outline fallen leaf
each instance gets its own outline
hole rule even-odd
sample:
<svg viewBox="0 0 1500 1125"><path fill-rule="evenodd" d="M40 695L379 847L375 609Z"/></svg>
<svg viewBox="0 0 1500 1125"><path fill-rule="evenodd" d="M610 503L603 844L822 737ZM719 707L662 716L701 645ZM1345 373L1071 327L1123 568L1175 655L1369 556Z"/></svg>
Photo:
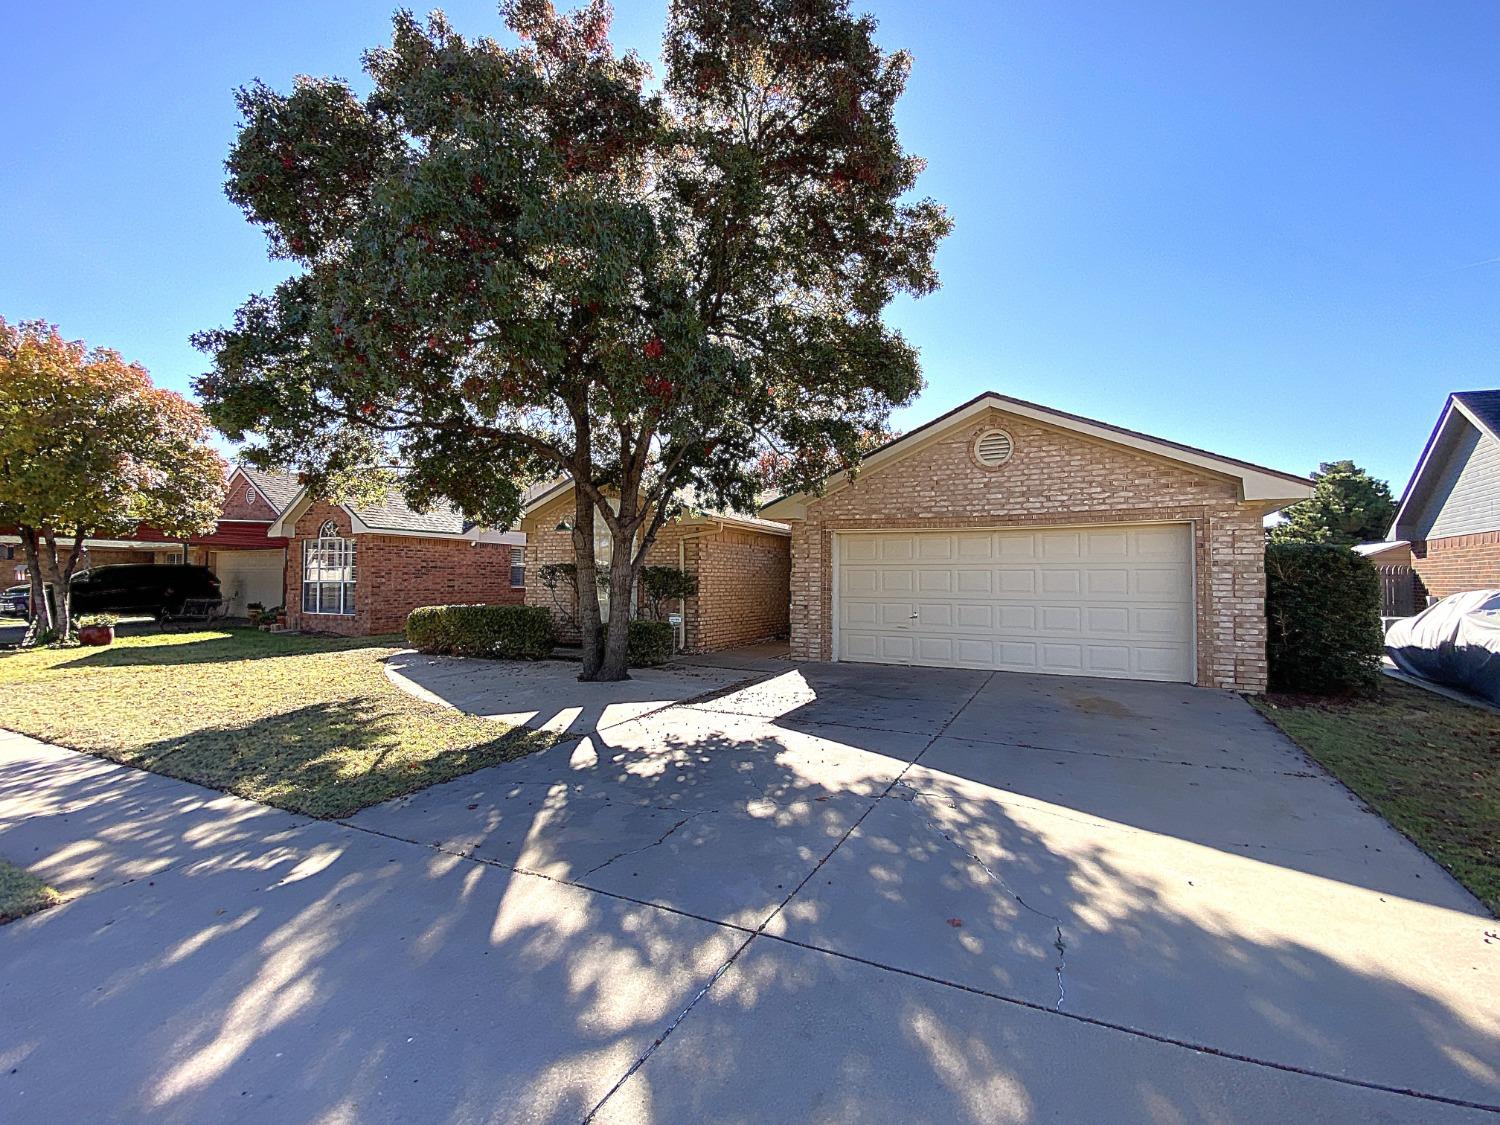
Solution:
<svg viewBox="0 0 1500 1125"><path fill-rule="evenodd" d="M955 928L961 928L963 924L962 919L955 917L946 919L948 926Z"/></svg>

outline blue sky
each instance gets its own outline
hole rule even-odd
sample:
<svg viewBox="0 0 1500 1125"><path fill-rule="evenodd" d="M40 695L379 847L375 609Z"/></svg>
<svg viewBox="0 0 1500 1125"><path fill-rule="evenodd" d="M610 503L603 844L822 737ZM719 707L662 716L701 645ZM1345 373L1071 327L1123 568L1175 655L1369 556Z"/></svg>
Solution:
<svg viewBox="0 0 1500 1125"><path fill-rule="evenodd" d="M1347 455L1401 488L1447 390L1500 386L1500 73L1500 6L1493 3L1082 1L1001 2L870 2L884 46L912 50L916 67L899 117L906 146L931 161L922 189L948 205L958 226L941 254L942 292L893 309L893 318L922 350L929 389L895 423L906 429L988 388L1293 471ZM388 5L327 0L227 5L148 0L140 5L69 2L12 9L0 49L0 316L56 320L67 334L116 347L179 390L203 367L187 335L226 321L247 293L273 285L282 267L266 261L260 236L222 196L222 164L236 124L231 90L257 76L283 89L297 73L357 75L359 51L388 38ZM615 40L655 57L666 4L618 0ZM499 33L492 3L447 3L449 17L464 34Z"/></svg>

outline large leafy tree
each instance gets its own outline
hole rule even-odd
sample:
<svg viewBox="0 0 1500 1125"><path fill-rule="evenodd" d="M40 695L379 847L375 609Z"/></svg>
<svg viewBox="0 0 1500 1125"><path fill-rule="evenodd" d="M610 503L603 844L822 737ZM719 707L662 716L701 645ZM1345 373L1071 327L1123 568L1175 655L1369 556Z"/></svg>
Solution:
<svg viewBox="0 0 1500 1125"><path fill-rule="evenodd" d="M1315 485L1312 497L1286 509L1283 520L1269 530L1270 539L1275 542L1304 541L1346 546L1385 538L1395 515L1396 505L1387 482L1375 478L1348 459L1321 464L1313 476Z"/></svg>
<svg viewBox="0 0 1500 1125"><path fill-rule="evenodd" d="M183 537L212 529L221 508L226 464L207 444L208 424L202 412L177 393L155 387L143 367L126 363L117 352L63 339L55 327L40 321L11 325L0 319L0 524L18 526L31 578L33 619L24 644L50 632L67 639L72 630L69 584L87 537L127 535L143 521L168 534ZM44 583L53 587L52 600L44 596Z"/></svg>
<svg viewBox="0 0 1500 1125"><path fill-rule="evenodd" d="M228 193L267 234L273 254L299 263L295 277L241 306L231 327L196 337L215 362L197 386L214 423L266 463L292 464L320 486L367 475L371 465L400 466L392 480L415 505L447 500L476 520L512 523L527 483L566 472L577 482L573 530L587 679L624 677L626 618L644 556L679 495L745 509L766 484L800 486L856 459L862 441L921 388L916 351L881 319L894 296L935 289L934 252L951 225L938 204L911 196L922 162L901 149L892 118L910 60L875 45L873 20L851 15L844 0L672 0L659 87L637 55L613 50L604 0L562 15L546 0L510 0L501 10L519 45L459 37L442 18L396 14L392 44L364 56L373 91L361 99L341 80L301 79L289 94L254 85L239 92L243 123L228 162ZM613 540L607 649L593 643L599 622L593 541L600 520Z"/></svg>

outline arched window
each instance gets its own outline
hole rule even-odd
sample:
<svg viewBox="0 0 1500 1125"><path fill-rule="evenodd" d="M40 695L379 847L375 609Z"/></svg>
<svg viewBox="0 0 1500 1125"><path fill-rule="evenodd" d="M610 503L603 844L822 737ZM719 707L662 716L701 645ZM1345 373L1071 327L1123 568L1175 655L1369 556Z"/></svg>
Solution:
<svg viewBox="0 0 1500 1125"><path fill-rule="evenodd" d="M317 538L303 540L303 564L302 609L305 614L352 615L355 611L356 568L355 563L355 539L341 536L336 522L330 518L320 526Z"/></svg>

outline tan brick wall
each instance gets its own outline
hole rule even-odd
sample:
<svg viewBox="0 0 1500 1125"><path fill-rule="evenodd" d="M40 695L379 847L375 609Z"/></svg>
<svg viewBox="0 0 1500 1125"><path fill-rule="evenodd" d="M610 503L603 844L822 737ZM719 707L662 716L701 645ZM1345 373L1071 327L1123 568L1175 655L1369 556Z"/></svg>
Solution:
<svg viewBox="0 0 1500 1125"><path fill-rule="evenodd" d="M790 545L787 536L726 526L721 532L702 538L697 568L700 601L705 606L695 651L714 651L786 636L789 630L790 598Z"/></svg>
<svg viewBox="0 0 1500 1125"><path fill-rule="evenodd" d="M1418 578L1419 609L1425 604L1425 596L1441 598L1451 594L1470 590L1500 588L1500 531L1489 531L1416 542L1412 544L1412 566Z"/></svg>
<svg viewBox="0 0 1500 1125"><path fill-rule="evenodd" d="M249 483L242 473L236 472L230 476L221 518L227 520L275 520L279 514Z"/></svg>
<svg viewBox="0 0 1500 1125"><path fill-rule="evenodd" d="M1189 521L1193 529L1196 581L1197 676L1200 683L1243 692L1265 690L1264 541L1260 508L1239 502L1236 481L993 410L988 416L940 436L899 461L864 474L853 483L808 503L806 520L792 525L791 630L793 657L826 661L832 657L832 533L838 530L896 528L1015 527L1163 521ZM973 437L990 426L1002 426L1014 441L1014 455L996 470L982 469L969 456Z"/></svg>
<svg viewBox="0 0 1500 1125"><path fill-rule="evenodd" d="M355 615L302 614L301 607L302 541L314 537L325 520L333 519L344 537L350 534L350 519L344 509L319 500L297 521L287 555L288 627L313 632L366 635L400 632L411 609L434 604L515 604L524 601L524 590L510 587L510 545L472 544L468 541L368 533L356 535Z"/></svg>
<svg viewBox="0 0 1500 1125"><path fill-rule="evenodd" d="M659 531L646 560L648 565L681 567L699 578L699 593L685 602L683 652L707 652L785 635L788 625L789 544L785 536L689 521L668 523ZM555 600L540 582L540 566L574 561L571 533L556 531L559 521L573 522L574 498L569 491L528 516L520 525L527 538L527 604L555 607ZM559 619L559 634L566 642L576 642L579 636Z"/></svg>

